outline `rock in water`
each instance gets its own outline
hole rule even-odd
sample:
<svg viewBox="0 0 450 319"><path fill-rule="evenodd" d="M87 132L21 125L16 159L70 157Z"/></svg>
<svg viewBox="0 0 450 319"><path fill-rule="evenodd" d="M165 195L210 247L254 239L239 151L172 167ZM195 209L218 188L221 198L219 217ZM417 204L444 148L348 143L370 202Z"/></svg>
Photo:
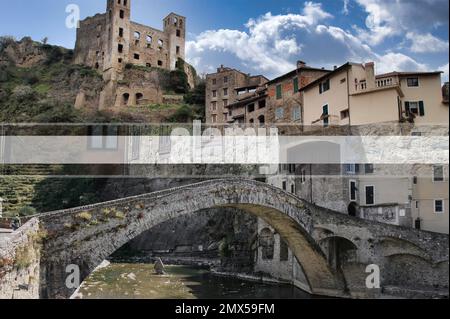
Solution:
<svg viewBox="0 0 450 319"><path fill-rule="evenodd" d="M158 259L155 263L154 267L156 274L160 275L164 275L165 273L164 268L165 270L165 267L161 259L162 258L158 258Z"/></svg>

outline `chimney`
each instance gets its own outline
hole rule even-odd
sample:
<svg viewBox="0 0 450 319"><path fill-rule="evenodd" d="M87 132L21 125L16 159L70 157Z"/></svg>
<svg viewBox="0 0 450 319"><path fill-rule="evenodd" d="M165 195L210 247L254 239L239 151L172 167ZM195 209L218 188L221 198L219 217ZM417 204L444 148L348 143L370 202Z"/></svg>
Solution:
<svg viewBox="0 0 450 319"><path fill-rule="evenodd" d="M369 62L364 65L364 66L366 77L367 90L368 89L374 89L375 87L375 69L374 71L375 66L374 62Z"/></svg>
<svg viewBox="0 0 450 319"><path fill-rule="evenodd" d="M297 69L300 69L306 67L306 63L304 61L298 60L297 63Z"/></svg>
<svg viewBox="0 0 450 319"><path fill-rule="evenodd" d="M334 65L333 68L335 70L338 68L337 65Z"/></svg>

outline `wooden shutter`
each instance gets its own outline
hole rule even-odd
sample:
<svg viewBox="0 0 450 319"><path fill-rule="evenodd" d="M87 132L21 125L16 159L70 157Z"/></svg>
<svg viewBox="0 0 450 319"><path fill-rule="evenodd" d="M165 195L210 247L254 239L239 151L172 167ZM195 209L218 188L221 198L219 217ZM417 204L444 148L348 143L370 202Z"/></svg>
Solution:
<svg viewBox="0 0 450 319"><path fill-rule="evenodd" d="M419 104L419 114L420 116L424 116L425 114L424 106L424 102L422 101L420 101Z"/></svg>
<svg viewBox="0 0 450 319"><path fill-rule="evenodd" d="M297 93L299 90L299 82L298 78L294 78L293 82L294 88L294 93Z"/></svg>

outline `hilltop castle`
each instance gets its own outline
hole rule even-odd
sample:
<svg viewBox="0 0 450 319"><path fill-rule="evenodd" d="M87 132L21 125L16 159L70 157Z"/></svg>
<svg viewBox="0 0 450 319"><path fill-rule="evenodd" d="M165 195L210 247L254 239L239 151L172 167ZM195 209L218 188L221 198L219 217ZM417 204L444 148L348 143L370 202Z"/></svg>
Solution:
<svg viewBox="0 0 450 319"><path fill-rule="evenodd" d="M107 84L101 98L100 107L109 105L116 106L124 105L119 100L126 96L137 96L151 101L151 97L145 97L146 93L141 90L137 93L132 90L128 92L120 91L121 97L117 96L117 81L123 80L123 73L125 66L129 64L173 70L177 68L179 59L185 60L186 17L171 13L163 20L163 31L134 22L130 20L131 0L107 0L107 8L106 13L96 15L81 21L77 32L74 63L90 66L102 72L103 77Z"/></svg>

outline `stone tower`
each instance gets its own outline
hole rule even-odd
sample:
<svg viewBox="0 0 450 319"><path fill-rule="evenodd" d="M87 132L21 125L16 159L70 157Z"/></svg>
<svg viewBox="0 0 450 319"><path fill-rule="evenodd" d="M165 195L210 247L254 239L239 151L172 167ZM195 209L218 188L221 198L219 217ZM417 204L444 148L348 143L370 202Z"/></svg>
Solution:
<svg viewBox="0 0 450 319"><path fill-rule="evenodd" d="M178 15L174 13L170 13L163 21L164 25L164 29L163 30L166 34L169 40L168 46L169 48L169 58L170 64L169 69L172 70L176 69L177 65L178 58L185 58L185 49L186 27L186 18L182 16Z"/></svg>
<svg viewBox="0 0 450 319"><path fill-rule="evenodd" d="M104 65L105 80L116 80L117 72L121 70L124 63L128 61L130 46L130 22L131 0L107 0L107 21L108 31L107 52Z"/></svg>

